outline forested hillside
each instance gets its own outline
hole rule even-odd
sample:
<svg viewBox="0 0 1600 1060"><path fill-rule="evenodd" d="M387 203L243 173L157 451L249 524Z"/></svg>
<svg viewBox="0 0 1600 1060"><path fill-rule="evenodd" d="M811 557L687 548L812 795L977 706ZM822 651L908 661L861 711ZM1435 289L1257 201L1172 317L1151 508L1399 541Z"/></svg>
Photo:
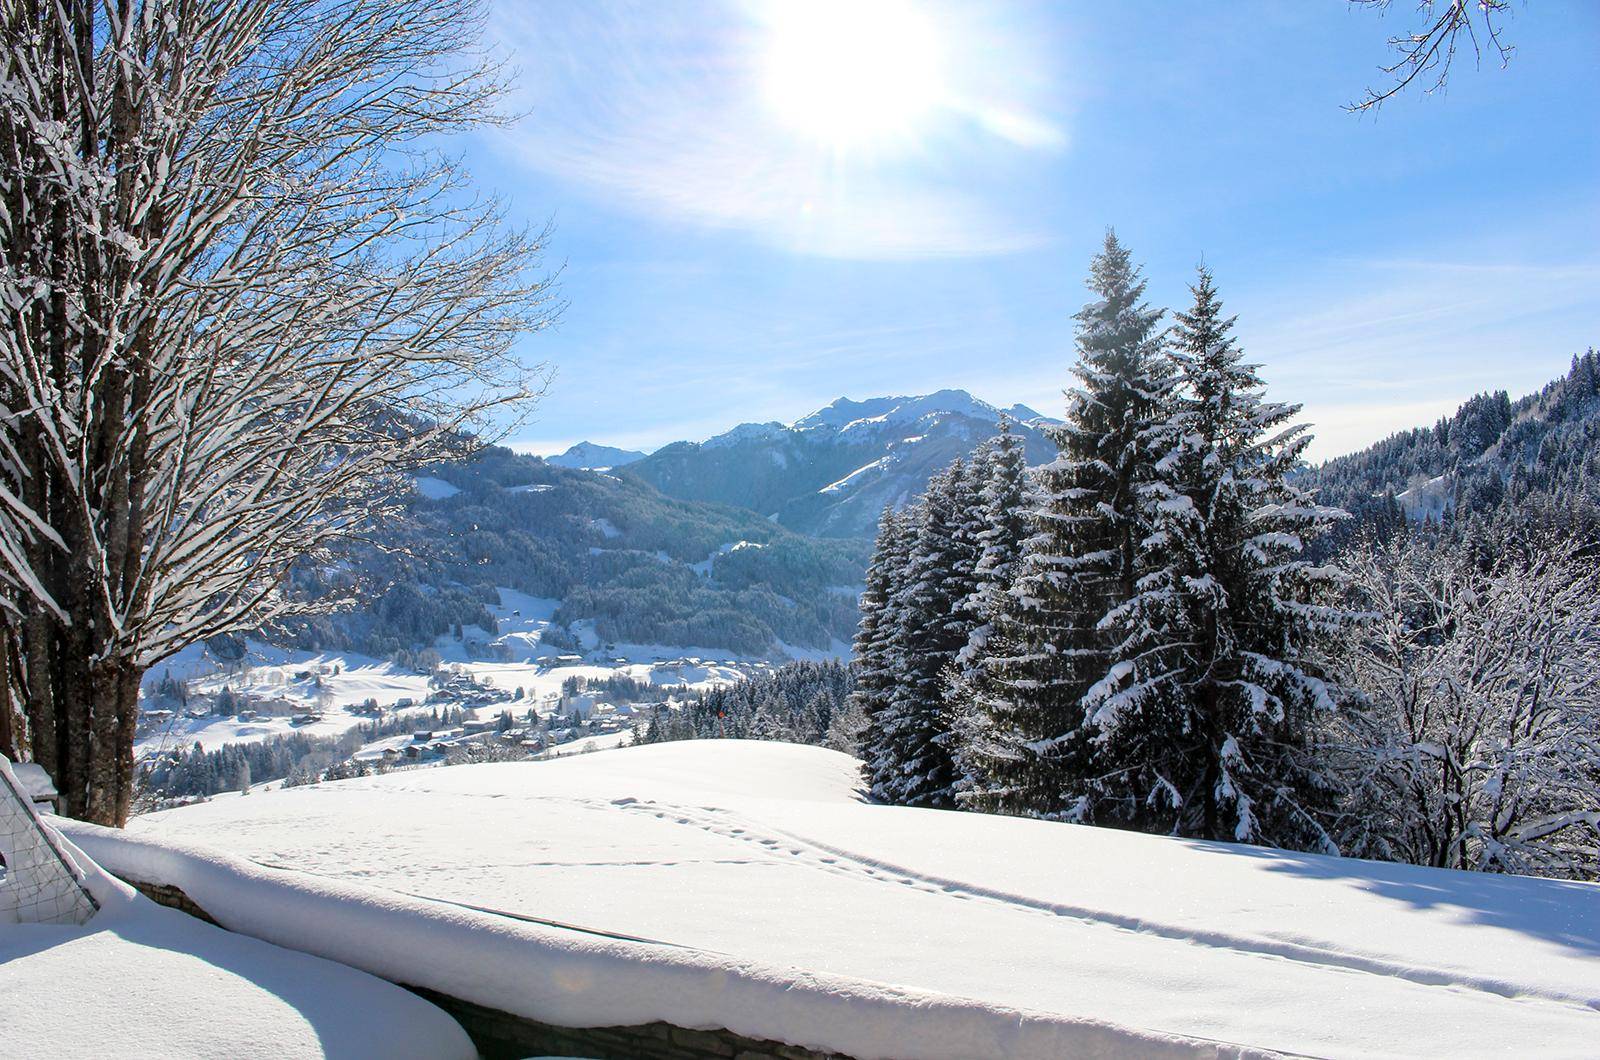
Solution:
<svg viewBox="0 0 1600 1060"><path fill-rule="evenodd" d="M772 740L820 745L854 754L866 719L849 702L854 680L850 666L837 662L797 662L735 685L720 687L692 696L676 708L657 703L635 737L641 744L693 739L739 739Z"/></svg>
<svg viewBox="0 0 1600 1060"><path fill-rule="evenodd" d="M351 649L379 656L416 648L465 625L494 630L489 610L501 586L560 602L547 643L576 646L579 633L591 630L598 641L706 647L747 654L780 654L783 646L827 650L850 635L864 551L848 543L821 542L795 534L745 510L666 497L640 481L601 472L566 469L495 447L469 464L437 467L418 479L417 492L386 536L346 554L339 564L299 570L294 591L320 596L352 596L358 602L338 614L299 621L277 631L276 638L300 647Z"/></svg>
<svg viewBox="0 0 1600 1060"><path fill-rule="evenodd" d="M1574 358L1569 372L1536 392L1513 401L1505 391L1477 395L1434 425L1397 433L1365 450L1326 463L1307 473L1303 481L1317 488L1321 501L1348 509L1363 523L1394 521L1403 513L1408 520L1440 522L1467 515L1486 517L1503 508L1544 508L1554 512L1592 512L1600 500L1600 363L1593 349Z"/></svg>

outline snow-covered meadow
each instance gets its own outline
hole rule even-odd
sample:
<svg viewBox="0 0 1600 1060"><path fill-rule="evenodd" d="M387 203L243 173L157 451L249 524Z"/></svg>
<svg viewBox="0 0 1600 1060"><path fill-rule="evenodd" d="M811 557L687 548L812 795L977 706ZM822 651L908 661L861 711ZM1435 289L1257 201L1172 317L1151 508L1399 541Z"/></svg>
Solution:
<svg viewBox="0 0 1600 1060"><path fill-rule="evenodd" d="M222 800L135 818L125 836L70 823L64 829L112 871L175 883L234 929L548 1022L598 1026L667 1020L871 1056L934 1056L1280 1052L1317 1055L1480 1055L1536 1049L1541 1055L1592 1055L1600 1027L1600 886L1409 867L1010 818L873 805L860 798L855 760L828 750L784 744L708 741L628 748L549 761L414 771Z"/></svg>

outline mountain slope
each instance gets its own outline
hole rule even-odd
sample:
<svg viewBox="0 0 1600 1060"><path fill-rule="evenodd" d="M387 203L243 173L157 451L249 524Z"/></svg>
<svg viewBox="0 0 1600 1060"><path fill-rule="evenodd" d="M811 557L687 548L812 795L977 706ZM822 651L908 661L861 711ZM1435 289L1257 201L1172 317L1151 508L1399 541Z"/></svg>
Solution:
<svg viewBox="0 0 1600 1060"><path fill-rule="evenodd" d="M1592 885L1387 864L1002 816L873 805L859 793L859 762L833 751L776 742L707 740L625 748L543 762L424 769L217 800L135 818L125 832L68 823L64 831L109 870L149 866L216 915L250 917L261 937L288 947L337 943L357 967L378 959L460 999L571 1026L636 1025L667 1019L862 1056L915 1057L1521 1055L1592 1055L1600 999L1600 891ZM351 924L352 890L377 896ZM449 902L508 915L475 918ZM596 928L602 936L512 917ZM272 872L256 862L293 864L301 873Z"/></svg>
<svg viewBox="0 0 1600 1060"><path fill-rule="evenodd" d="M559 603L549 644L574 647L582 640L722 649L739 654L784 656L796 648L830 652L851 636L856 618L854 590L864 564L863 547L808 539L742 509L666 497L644 482L607 473L569 469L494 447L472 462L429 469L397 522L373 546L344 557L342 563L298 571L294 588L311 596L354 596L364 602L357 609L293 623L276 638L298 648L355 650L379 657L433 643L434 638L465 625L493 631L500 587Z"/></svg>
<svg viewBox="0 0 1600 1060"><path fill-rule="evenodd" d="M1464 515L1489 516L1508 507L1548 506L1570 512L1593 509L1600 500L1600 362L1592 349L1574 360L1568 374L1514 402L1505 391L1481 394L1462 405L1454 415L1427 427L1400 432L1360 452L1335 459L1307 472L1305 481L1317 488L1322 501L1339 505L1360 517L1440 521Z"/></svg>
<svg viewBox="0 0 1600 1060"><path fill-rule="evenodd" d="M755 511L790 529L815 536L855 538L869 537L885 504L900 505L923 492L931 475L994 434L1002 411L957 389L927 395L838 401L791 424L749 422L702 443L682 442L669 445L629 466L628 472L672 497L732 504ZM1017 422L1014 428L1024 440L1030 464L1050 459L1056 452L1039 427L1048 421L1023 405L1003 411Z"/></svg>

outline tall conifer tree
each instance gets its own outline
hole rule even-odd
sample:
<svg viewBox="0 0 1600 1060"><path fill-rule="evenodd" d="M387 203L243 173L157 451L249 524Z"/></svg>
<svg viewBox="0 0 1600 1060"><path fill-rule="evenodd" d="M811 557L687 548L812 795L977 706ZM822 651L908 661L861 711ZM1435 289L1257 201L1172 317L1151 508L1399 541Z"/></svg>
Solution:
<svg viewBox="0 0 1600 1060"><path fill-rule="evenodd" d="M1088 696L1099 768L1102 817L1119 823L1201 837L1304 846L1324 838L1311 810L1326 790L1308 764L1307 734L1316 715L1335 706L1328 687L1304 656L1311 639L1342 624L1344 614L1323 604L1332 574L1301 559L1305 543L1344 513L1318 505L1287 479L1310 439L1302 425L1290 425L1300 406L1268 402L1255 366L1243 362L1209 272L1201 268L1190 310L1177 314L1173 355L1181 370L1183 391L1172 404L1168 449L1156 466L1163 474L1146 488L1148 531L1141 543L1136 594L1108 620L1122 662Z"/></svg>
<svg viewBox="0 0 1600 1060"><path fill-rule="evenodd" d="M1009 418L1001 417L996 436L986 444L977 468L980 481L975 505L977 558L974 566L973 589L967 607L975 622L959 658L964 673L968 673L991 632L993 617L1000 609L1029 528L1026 523L1027 475L1024 447L1020 438L1012 432Z"/></svg>
<svg viewBox="0 0 1600 1060"><path fill-rule="evenodd" d="M944 806L952 804L955 776L949 739L950 725L944 694L947 669L966 640L971 624L964 606L971 593L977 546L965 523L972 500L967 464L960 460L934 476L915 512L915 537L909 553L903 587L895 599L899 622L892 641L896 675L884 728L893 768L879 796L905 805Z"/></svg>
<svg viewBox="0 0 1600 1060"><path fill-rule="evenodd" d="M978 706L982 658L994 629L995 617L1003 605L1029 527L1026 520L1027 474L1023 445L1002 416L996 437L985 443L975 463L975 476L980 478L973 509L974 538L977 550L971 593L965 606L971 617L971 629L948 674L947 700L959 798L972 788L980 771L968 749L986 743L990 717Z"/></svg>
<svg viewBox="0 0 1600 1060"><path fill-rule="evenodd" d="M860 738L859 754L865 764L869 788L877 790L889 763L885 738L886 713L894 681L893 638L899 622L894 598L902 583L908 543L905 514L896 512L892 506L885 508L880 519L874 550L866 573L864 590L859 602L861 617L853 644L857 679L850 700L865 721Z"/></svg>
<svg viewBox="0 0 1600 1060"><path fill-rule="evenodd" d="M1155 463L1173 373L1158 325L1162 313L1144 304L1145 282L1126 249L1109 230L1102 251L1092 262L1088 284L1095 297L1078 314L1076 386L1069 390L1066 423L1050 432L1060 455L1036 472L1031 516L1034 526L980 662L976 707L988 717L982 736L963 755L976 774L962 801L992 811L1072 818L1084 815L1083 778L1091 773L1089 733L1085 727L1084 696L1107 672L1110 645L1100 620L1132 595L1145 489Z"/></svg>

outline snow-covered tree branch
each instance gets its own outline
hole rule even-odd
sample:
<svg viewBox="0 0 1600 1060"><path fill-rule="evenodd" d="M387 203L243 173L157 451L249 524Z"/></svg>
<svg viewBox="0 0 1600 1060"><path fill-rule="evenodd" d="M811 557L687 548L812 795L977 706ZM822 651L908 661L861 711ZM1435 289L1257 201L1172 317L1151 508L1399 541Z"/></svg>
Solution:
<svg viewBox="0 0 1600 1060"><path fill-rule="evenodd" d="M542 388L543 372L517 358L516 337L547 324L556 306L536 267L543 236L505 229L496 202L474 199L456 162L439 152L440 136L496 121L499 70L474 49L482 14L476 0L288 0L197 3L176 0L7 4L0 83L0 416L0 608L17 659L31 754L55 773L68 813L119 824L128 814L138 679L148 666L198 638L255 625L301 607L279 591L287 569L383 517L410 467L470 448L482 434L514 424Z"/></svg>
<svg viewBox="0 0 1600 1060"><path fill-rule="evenodd" d="M1460 547L1411 540L1361 551L1350 560L1351 577L1374 617L1349 648L1349 669L1368 699L1366 711L1342 716L1347 724L1336 738L1353 799L1347 828L1346 852L1436 866L1592 879L1600 875L1600 574L1592 558L1571 538L1513 542L1485 566Z"/></svg>

